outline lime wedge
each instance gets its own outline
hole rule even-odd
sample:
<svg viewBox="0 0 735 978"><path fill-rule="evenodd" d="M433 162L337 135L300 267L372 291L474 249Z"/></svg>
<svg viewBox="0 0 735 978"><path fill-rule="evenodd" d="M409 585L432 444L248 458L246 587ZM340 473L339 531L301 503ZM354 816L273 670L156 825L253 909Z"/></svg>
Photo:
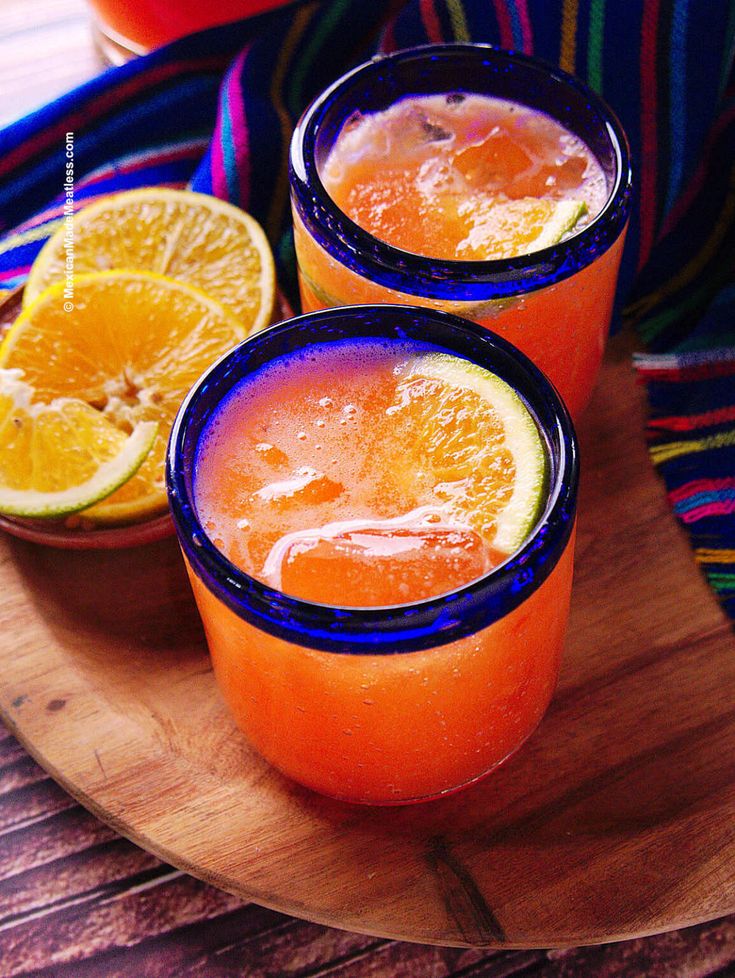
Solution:
<svg viewBox="0 0 735 978"><path fill-rule="evenodd" d="M581 218L587 211L587 206L584 201L572 200L562 200L555 203L554 209L545 224L540 234L533 242L533 252L557 244L568 232L572 230Z"/></svg>
<svg viewBox="0 0 735 978"><path fill-rule="evenodd" d="M545 448L537 425L521 398L507 383L491 372L466 360L443 353L427 353L414 358L408 366L404 384L412 384L420 377L432 383L425 397L417 440L422 455L421 464L429 467L437 481L435 492L454 517L467 522L487 539L495 550L508 555L518 549L532 530L541 512L546 498L547 460ZM417 406L421 399L414 397L412 403Z"/></svg>
<svg viewBox="0 0 735 978"><path fill-rule="evenodd" d="M491 260L512 258L535 252L558 243L573 228L587 211L586 202L578 200L565 200L557 201L545 198L524 198L505 200L490 198L473 202L472 207L464 217L470 224L466 237L457 245L457 258L469 260Z"/></svg>
<svg viewBox="0 0 735 978"><path fill-rule="evenodd" d="M79 511L108 496L133 475L151 451L158 429L156 421L140 422L129 435L112 425L103 414L84 402L73 398L58 398L47 404L33 402L34 390L21 379L21 371L0 369L0 514L36 518L57 518Z"/></svg>

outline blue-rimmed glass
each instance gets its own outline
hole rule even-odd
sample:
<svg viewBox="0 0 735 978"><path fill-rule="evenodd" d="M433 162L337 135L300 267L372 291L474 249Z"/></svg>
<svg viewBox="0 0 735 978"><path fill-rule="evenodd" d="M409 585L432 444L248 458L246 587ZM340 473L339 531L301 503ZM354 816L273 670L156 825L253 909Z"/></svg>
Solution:
<svg viewBox="0 0 735 978"><path fill-rule="evenodd" d="M630 205L631 171L625 133L609 107L582 82L556 67L520 53L500 50L486 44L456 44L424 45L375 58L344 75L311 104L296 127L291 144L290 175L295 209L311 234L335 259L359 274L401 292L433 298L479 302L500 299L552 285L590 264L615 242L626 225ZM583 231L554 246L520 257L487 261L444 260L415 255L380 241L354 223L337 207L321 181L320 170L344 125L357 109L364 114L381 111L405 97L458 91L489 94L545 112L582 139L597 157L608 183L608 200L599 214Z"/></svg>
<svg viewBox="0 0 735 978"><path fill-rule="evenodd" d="M305 311L329 305L379 301L415 303L444 309L480 323L508 338L534 360L557 386L575 418L589 399L598 371L611 315L631 196L631 169L625 133L607 105L581 82L557 68L530 57L480 44L444 44L418 47L371 60L340 78L311 104L296 127L291 144L290 179L302 299ZM595 155L605 175L608 197L600 212L582 230L545 249L511 258L484 261L450 260L412 254L376 238L341 211L323 185L320 172L344 125L358 112L366 114L383 110L405 97L454 93L477 93L509 100L546 113L583 141Z"/></svg>
<svg viewBox="0 0 735 978"><path fill-rule="evenodd" d="M448 643L479 630L516 608L545 580L567 544L574 518L578 477L577 449L571 421L555 390L531 362L502 339L458 317L437 311L387 305L334 308L301 316L254 335L213 365L186 398L173 426L166 468L170 502L180 543L193 570L225 605L251 624L288 641L331 652L404 653ZM308 602L280 592L240 571L213 545L199 519L194 502L195 459L201 434L225 397L238 382L268 362L298 350L327 342L364 337L381 337L435 344L438 348L473 361L502 377L519 393L538 422L549 458L549 493L541 520L520 550L491 573L450 594L412 604L378 608L340 608Z"/></svg>
<svg viewBox="0 0 735 978"><path fill-rule="evenodd" d="M478 779L515 751L538 724L555 686L569 602L578 471L576 440L569 415L550 383L520 352L483 328L446 313L408 306L384 304L335 308L304 315L254 335L214 364L188 395L174 423L167 461L167 480L174 521L208 639L217 680L236 721L254 748L284 773L314 789L352 802L395 804L435 797ZM547 495L538 523L520 549L492 572L449 593L417 602L383 607L336 607L302 600L269 587L235 567L208 537L195 508L195 486L201 436L229 394L246 377L257 383L257 369L277 358L327 342L368 339L414 341L470 360L497 373L517 391L537 421L548 455Z"/></svg>

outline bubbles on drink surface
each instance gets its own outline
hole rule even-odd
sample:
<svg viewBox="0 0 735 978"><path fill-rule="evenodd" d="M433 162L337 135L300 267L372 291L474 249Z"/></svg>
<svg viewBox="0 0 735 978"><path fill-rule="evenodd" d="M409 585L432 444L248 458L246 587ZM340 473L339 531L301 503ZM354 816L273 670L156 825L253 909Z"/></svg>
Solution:
<svg viewBox="0 0 735 978"><path fill-rule="evenodd" d="M494 514L506 504L513 487L498 485L497 473L513 474L513 460L503 443L501 424L481 399L434 378L414 375L412 365L428 346L394 341L365 340L320 344L320 355L294 354L263 367L231 392L205 433L199 448L195 482L196 507L209 534L236 565L272 586L310 600L353 605L400 604L447 592L483 575L505 557L492 548ZM483 445L482 473L466 474L474 465L477 440Z"/></svg>

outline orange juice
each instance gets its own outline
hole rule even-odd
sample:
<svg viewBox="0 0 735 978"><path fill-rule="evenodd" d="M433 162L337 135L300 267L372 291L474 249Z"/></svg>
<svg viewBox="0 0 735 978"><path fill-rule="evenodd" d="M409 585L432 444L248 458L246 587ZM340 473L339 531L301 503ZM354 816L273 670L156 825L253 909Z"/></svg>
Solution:
<svg viewBox="0 0 735 978"><path fill-rule="evenodd" d="M441 492L419 446L412 443L420 417L439 408L439 393L432 382L403 376L420 348L414 345L347 342L279 361L243 383L222 406L200 446L195 503L207 533L234 564L277 589L314 602L360 606L400 604L447 592L483 575L505 558L486 541L493 512L483 517L484 535L451 512L449 482ZM498 449L498 465L513 465L507 450Z"/></svg>
<svg viewBox="0 0 735 978"><path fill-rule="evenodd" d="M579 216L568 230L559 232L559 238L581 230L600 212L608 196L604 171L587 146L548 115L514 102L488 96L458 93L408 97L382 112L366 115L356 113L343 128L321 171L325 188L342 211L370 234L398 248L432 258L480 261L514 257L535 249L534 235L550 215L542 212L536 217L531 207L539 201L580 203ZM527 228L522 222L530 214Z"/></svg>
<svg viewBox="0 0 735 978"><path fill-rule="evenodd" d="M337 304L380 301L417 303L458 313L502 334L526 353L556 383L574 417L582 412L594 386L611 317L628 209L629 179L624 137L593 94L581 91L579 83L526 58L478 45L445 45L415 49L372 62L351 73L317 99L299 124L292 145L292 198L302 306L306 311Z"/></svg>
<svg viewBox="0 0 735 978"><path fill-rule="evenodd" d="M438 363L455 379L473 367L460 350L419 340L414 333L432 326L425 313L406 307L383 306L328 310L252 337L193 392L172 436L169 477L174 514L221 690L238 724L257 751L294 780L334 797L369 803L399 803L434 797L475 780L515 751L541 720L556 683L571 587L573 503L577 475L548 448L542 419L518 400L514 407L532 427L551 480L532 485L499 406L487 407L471 389L432 375L427 364ZM498 549L515 485L525 481L525 494L540 493L526 537ZM544 558L542 575L530 570L541 548L537 536L561 482L567 499L563 533L556 539L554 559ZM286 351L278 336L306 328L312 333L325 326L320 343ZM393 314L382 336L348 336L352 323ZM235 365L257 343L282 354L244 372ZM463 322L448 316L452 330L465 331Z"/></svg>

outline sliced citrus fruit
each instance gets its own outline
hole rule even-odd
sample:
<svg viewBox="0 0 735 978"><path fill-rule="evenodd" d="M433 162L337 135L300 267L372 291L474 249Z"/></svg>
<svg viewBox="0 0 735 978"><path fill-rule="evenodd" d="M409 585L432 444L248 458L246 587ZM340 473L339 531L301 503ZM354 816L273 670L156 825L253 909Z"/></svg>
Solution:
<svg viewBox="0 0 735 978"><path fill-rule="evenodd" d="M467 260L491 260L515 257L534 252L555 245L574 227L587 210L586 202L578 200L557 200L527 197L509 200L498 200L492 197L472 197L458 206L458 216L469 223L466 237L457 244L457 258Z"/></svg>
<svg viewBox="0 0 735 978"><path fill-rule="evenodd" d="M97 410L77 399L58 398L47 404L33 403L34 390L21 379L21 371L0 369L0 513L13 516L55 518L79 511L107 497L136 472L152 449L158 427L155 421L140 422L129 435L118 429Z"/></svg>
<svg viewBox="0 0 735 978"><path fill-rule="evenodd" d="M116 269L148 271L187 282L207 292L233 312L251 333L270 323L275 297L275 272L272 254L263 230L252 217L235 206L205 194L162 188L142 188L105 197L80 210L73 218L74 275ZM63 225L48 241L35 260L25 288L24 304L28 305L47 287L64 279L66 272L65 229Z"/></svg>
<svg viewBox="0 0 735 978"><path fill-rule="evenodd" d="M497 551L510 554L520 546L537 521L545 497L546 475L546 452L536 423L518 394L503 380L478 365L448 354L426 353L413 358L399 387L395 423L407 423L411 436L411 450L423 471L431 473L435 494L454 519L468 523Z"/></svg>
<svg viewBox="0 0 735 978"><path fill-rule="evenodd" d="M133 522L165 508L164 457L172 420L188 388L219 355L245 337L245 326L216 300L196 288L165 277L141 272L105 272L76 277L73 312L65 312L64 283L48 288L18 318L0 347L0 367L21 369L38 402L49 403L58 397L77 398L96 410L122 432L128 434L142 421L160 422L153 448L137 472L112 495L84 513L97 523Z"/></svg>

